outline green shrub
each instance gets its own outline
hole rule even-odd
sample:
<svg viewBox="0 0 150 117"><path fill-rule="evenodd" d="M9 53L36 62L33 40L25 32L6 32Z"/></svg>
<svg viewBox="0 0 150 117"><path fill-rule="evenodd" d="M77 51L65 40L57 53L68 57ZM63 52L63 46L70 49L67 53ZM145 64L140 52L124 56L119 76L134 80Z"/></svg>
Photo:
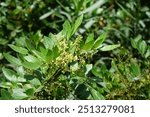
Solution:
<svg viewBox="0 0 150 117"><path fill-rule="evenodd" d="M84 62L91 58L93 54L100 50L103 51L109 51L116 48L120 46L119 44L113 45L108 45L100 47L101 45L106 38L106 34L102 34L94 41L94 35L90 33L85 42L80 35L75 36L74 34L82 22L83 16L82 14L72 25L67 20L63 26L63 30L59 33L55 35L50 33L50 35L46 36L42 35L39 30L36 34L31 35L29 38L27 37L16 39L16 44L9 44L9 47L16 52L16 57L11 55L10 53L3 53L4 57L11 63L17 72L19 68L23 70L23 73L17 73L10 69L3 67L2 71L7 80L11 85L7 87L10 90L6 90L2 93L8 92L11 98L18 99L27 99L25 98L34 99L65 99L71 92L72 88L70 84L72 77L77 77L82 81L87 80L86 76L92 68L92 64ZM4 83L1 87L5 87ZM29 87L23 87L27 85ZM3 94L2 97L3 99Z"/></svg>
<svg viewBox="0 0 150 117"><path fill-rule="evenodd" d="M133 1L133 0L120 1L116 0L99 0L95 1L89 0L41 0L33 1L5 0L0 3L0 74L0 98L3 99L149 99L150 92L149 94L150 54L150 43L149 39L150 35L149 29L150 19L149 21L150 15L149 2L144 3L144 1L138 0Z"/></svg>

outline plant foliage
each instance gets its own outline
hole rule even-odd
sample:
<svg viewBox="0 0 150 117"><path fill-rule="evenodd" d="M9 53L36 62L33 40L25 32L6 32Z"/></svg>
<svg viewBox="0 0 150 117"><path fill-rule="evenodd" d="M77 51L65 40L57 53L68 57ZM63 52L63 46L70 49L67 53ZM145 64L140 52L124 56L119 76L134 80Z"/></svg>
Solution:
<svg viewBox="0 0 150 117"><path fill-rule="evenodd" d="M124 1L112 0L53 0L21 1L17 0L13 1L9 0L0 2L0 82L0 99L7 99L9 100L16 99L84 99L100 100L107 99L150 99L150 17L150 3L139 0L128 0Z"/></svg>

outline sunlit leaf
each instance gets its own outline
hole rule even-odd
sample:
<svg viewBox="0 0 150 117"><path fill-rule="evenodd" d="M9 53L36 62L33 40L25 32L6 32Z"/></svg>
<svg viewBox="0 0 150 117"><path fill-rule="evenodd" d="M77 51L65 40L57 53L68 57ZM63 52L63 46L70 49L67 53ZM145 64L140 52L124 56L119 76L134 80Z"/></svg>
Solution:
<svg viewBox="0 0 150 117"><path fill-rule="evenodd" d="M87 51L91 50L92 46L93 48L94 42L94 34L89 34L87 38L83 47L83 49Z"/></svg>
<svg viewBox="0 0 150 117"><path fill-rule="evenodd" d="M139 35L133 39L131 39L131 43L132 47L137 49L138 47L139 42L141 41L142 37L143 36Z"/></svg>
<svg viewBox="0 0 150 117"><path fill-rule="evenodd" d="M35 57L31 55L27 55L29 56L24 56L24 59L29 62L36 63L34 62L39 62L39 60Z"/></svg>
<svg viewBox="0 0 150 117"><path fill-rule="evenodd" d="M18 100L27 98L28 96L24 93L23 89L19 88L14 89L12 91L12 95L11 95L13 98Z"/></svg>
<svg viewBox="0 0 150 117"><path fill-rule="evenodd" d="M85 75L87 75L91 70L93 66L92 64L87 64L86 66L86 70Z"/></svg>
<svg viewBox="0 0 150 117"><path fill-rule="evenodd" d="M145 41L141 41L139 44L139 48L138 48L142 55L144 55L144 53L145 53L147 49L147 45Z"/></svg>
<svg viewBox="0 0 150 117"><path fill-rule="evenodd" d="M90 91L94 100L104 100L105 99L103 95L101 94L96 90L92 88L90 88Z"/></svg>
<svg viewBox="0 0 150 117"><path fill-rule="evenodd" d="M83 14L91 12L96 9L99 8L101 7L99 6L101 6L107 2L109 0L99 0L97 1L89 7L81 12L80 11L80 15Z"/></svg>
<svg viewBox="0 0 150 117"><path fill-rule="evenodd" d="M50 37L48 37L44 36L43 41L44 45L46 48L47 49L53 50L51 49L53 48L55 44L52 38Z"/></svg>
<svg viewBox="0 0 150 117"><path fill-rule="evenodd" d="M9 69L3 67L2 69L3 73L7 80L11 81L12 82L18 81L17 80L16 74L13 70Z"/></svg>
<svg viewBox="0 0 150 117"><path fill-rule="evenodd" d="M21 65L21 63L20 59L16 58L13 56L7 53L3 53L4 56L7 60L8 61L12 64L19 65Z"/></svg>
<svg viewBox="0 0 150 117"><path fill-rule="evenodd" d="M41 83L37 78L33 78L35 79L30 80L30 83L34 86L40 86L41 84Z"/></svg>
<svg viewBox="0 0 150 117"><path fill-rule="evenodd" d="M77 71L79 68L78 63L76 63L70 66L71 71Z"/></svg>
<svg viewBox="0 0 150 117"><path fill-rule="evenodd" d="M22 47L20 47L13 45L9 44L9 48L10 47L15 51L21 54L28 54L28 50Z"/></svg>
<svg viewBox="0 0 150 117"><path fill-rule="evenodd" d="M39 58L37 59L43 60L41 61L46 61L45 55L42 53L36 50L32 50L33 54Z"/></svg>
<svg viewBox="0 0 150 117"><path fill-rule="evenodd" d="M75 21L72 33L73 34L76 32L78 28L81 24L83 19L83 15L82 15Z"/></svg>
<svg viewBox="0 0 150 117"><path fill-rule="evenodd" d="M108 51L113 50L121 46L119 45L121 44L116 44L112 45L106 45L103 47L99 49L102 51Z"/></svg>
<svg viewBox="0 0 150 117"><path fill-rule="evenodd" d="M35 63L24 61L22 64L25 68L37 70L35 69L38 69L41 65L43 63L39 62L33 62Z"/></svg>
<svg viewBox="0 0 150 117"><path fill-rule="evenodd" d="M107 33L104 33L98 37L95 41L94 44L93 49L96 49L100 47L101 45L105 40L107 36Z"/></svg>
<svg viewBox="0 0 150 117"><path fill-rule="evenodd" d="M69 22L67 19L63 25L63 29L62 33L64 34L67 39L68 40L72 34L71 35L72 31L72 30L70 22Z"/></svg>
<svg viewBox="0 0 150 117"><path fill-rule="evenodd" d="M48 17L52 14L53 14L55 10L51 10L51 11L46 13L39 17L39 20L42 20Z"/></svg>
<svg viewBox="0 0 150 117"><path fill-rule="evenodd" d="M146 57L144 58L148 58L150 55L150 46L148 46L148 48L144 56Z"/></svg>

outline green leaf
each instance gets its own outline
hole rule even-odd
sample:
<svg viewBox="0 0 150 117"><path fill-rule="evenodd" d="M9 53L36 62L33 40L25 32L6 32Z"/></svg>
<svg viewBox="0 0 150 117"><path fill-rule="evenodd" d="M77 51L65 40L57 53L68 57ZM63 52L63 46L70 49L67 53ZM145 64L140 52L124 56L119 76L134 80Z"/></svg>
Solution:
<svg viewBox="0 0 150 117"><path fill-rule="evenodd" d="M35 44L35 42L34 44L32 40L27 38L25 41L25 45L30 52L33 48L34 50L36 45Z"/></svg>
<svg viewBox="0 0 150 117"><path fill-rule="evenodd" d="M109 51L117 48L120 47L120 44L115 44L113 45L107 45L101 48L100 50L103 51Z"/></svg>
<svg viewBox="0 0 150 117"><path fill-rule="evenodd" d="M106 38L107 37L107 33L104 33L98 37L95 41L94 44L93 49L95 49L99 48Z"/></svg>
<svg viewBox="0 0 150 117"><path fill-rule="evenodd" d="M30 40L32 39L34 43L36 46L37 47L39 43L42 39L43 35L42 36L41 31L38 30L36 33L37 34L35 34L30 37L31 39L28 41L32 41Z"/></svg>
<svg viewBox="0 0 150 117"><path fill-rule="evenodd" d="M43 41L44 45L46 48L47 49L53 50L51 49L53 48L55 44L52 38L50 37L48 37L44 36Z"/></svg>
<svg viewBox="0 0 150 117"><path fill-rule="evenodd" d="M53 60L54 56L54 54L53 50L51 50L53 51L49 50L46 56L46 62L49 63Z"/></svg>
<svg viewBox="0 0 150 117"><path fill-rule="evenodd" d="M5 68L4 66L2 69L3 73L7 80L11 81L12 82L16 82L17 80L16 74L13 70Z"/></svg>
<svg viewBox="0 0 150 117"><path fill-rule="evenodd" d="M67 38L67 40L71 37L72 29L69 21L67 19L63 25L63 32L62 30L63 35Z"/></svg>
<svg viewBox="0 0 150 117"><path fill-rule="evenodd" d="M133 48L137 48L137 45L134 39L131 39L131 44Z"/></svg>
<svg viewBox="0 0 150 117"><path fill-rule="evenodd" d="M138 64L134 63L131 63L131 64L130 68L132 73L135 77L140 75L141 74L141 70Z"/></svg>
<svg viewBox="0 0 150 117"><path fill-rule="evenodd" d="M15 51L21 54L28 54L28 50L22 47L20 47L13 45L9 44L9 47L13 49Z"/></svg>
<svg viewBox="0 0 150 117"><path fill-rule="evenodd" d="M139 48L138 49L143 56L144 54L145 53L147 49L147 45L145 41L144 40L139 43Z"/></svg>
<svg viewBox="0 0 150 117"><path fill-rule="evenodd" d="M24 56L24 59L29 62L35 63L36 62L40 62L38 61L40 60L35 57L31 55L27 55L29 56Z"/></svg>
<svg viewBox="0 0 150 117"><path fill-rule="evenodd" d="M94 89L92 88L90 88L90 91L94 100L104 100L105 99L104 96Z"/></svg>
<svg viewBox="0 0 150 117"><path fill-rule="evenodd" d="M72 35L76 32L78 28L81 24L83 19L83 15L81 15L75 22L73 28Z"/></svg>
<svg viewBox="0 0 150 117"><path fill-rule="evenodd" d="M46 60L46 56L42 53L36 50L32 50L33 54L39 58L37 59L39 59L45 62Z"/></svg>
<svg viewBox="0 0 150 117"><path fill-rule="evenodd" d="M85 44L86 44L94 40L94 34L92 33L90 34L89 34L85 42Z"/></svg>
<svg viewBox="0 0 150 117"><path fill-rule="evenodd" d="M15 99L19 100L24 99L28 97L24 92L23 89L19 88L11 90L13 91L13 92L11 96Z"/></svg>
<svg viewBox="0 0 150 117"><path fill-rule="evenodd" d="M8 81L9 82L1 82L0 85L1 88L7 88L7 89L11 87L13 87L13 86L12 82Z"/></svg>
<svg viewBox="0 0 150 117"><path fill-rule="evenodd" d="M42 64L41 62L33 62L35 63L25 61L25 62L22 63L22 65L26 68L35 70L39 68Z"/></svg>
<svg viewBox="0 0 150 117"><path fill-rule="evenodd" d="M33 78L35 79L30 80L30 83L34 86L40 86L41 84L41 83L37 78Z"/></svg>
<svg viewBox="0 0 150 117"><path fill-rule="evenodd" d="M45 60L46 58L46 56L49 50L41 46L39 47L39 51L43 56Z"/></svg>
<svg viewBox="0 0 150 117"><path fill-rule="evenodd" d="M90 51L94 44L94 40L90 42L85 44L83 47L84 50L89 51Z"/></svg>
<svg viewBox="0 0 150 117"><path fill-rule="evenodd" d="M89 34L87 38L83 47L83 49L87 51L91 50L92 46L93 48L94 42L94 34Z"/></svg>
<svg viewBox="0 0 150 117"><path fill-rule="evenodd" d="M109 71L112 73L118 70L117 66L115 62L115 61L114 59L111 63L111 67Z"/></svg>
<svg viewBox="0 0 150 117"><path fill-rule="evenodd" d="M4 59L3 58L3 54L1 52L0 54L0 60Z"/></svg>
<svg viewBox="0 0 150 117"><path fill-rule="evenodd" d="M127 10L125 9L127 8L125 8L120 4L117 2L116 1L117 4L126 14L127 15L131 18L135 20L135 16L134 18L133 15Z"/></svg>
<svg viewBox="0 0 150 117"><path fill-rule="evenodd" d="M32 98L33 94L34 96L35 90L34 88L31 88L26 90L26 94L31 98L28 99Z"/></svg>
<svg viewBox="0 0 150 117"><path fill-rule="evenodd" d="M131 39L131 44L133 48L137 49L138 47L139 42L141 41L142 37L143 36L139 35L133 39Z"/></svg>
<svg viewBox="0 0 150 117"><path fill-rule="evenodd" d="M20 76L17 78L17 82L26 82L26 79L24 77L20 77Z"/></svg>
<svg viewBox="0 0 150 117"><path fill-rule="evenodd" d="M55 59L60 55L59 52L58 47L54 47L53 52L53 59Z"/></svg>
<svg viewBox="0 0 150 117"><path fill-rule="evenodd" d="M76 71L80 68L79 67L78 63L76 63L70 66L71 71Z"/></svg>
<svg viewBox="0 0 150 117"><path fill-rule="evenodd" d="M9 94L11 93L4 89L1 89L1 99L7 100L11 100L12 98L11 94Z"/></svg>
<svg viewBox="0 0 150 117"><path fill-rule="evenodd" d="M80 15L83 14L91 12L96 9L100 8L100 6L101 6L107 2L109 0L98 0L98 1L91 5L89 5L91 6L86 9L80 12Z"/></svg>
<svg viewBox="0 0 150 117"><path fill-rule="evenodd" d="M91 64L87 64L86 66L86 70L85 74L86 76L93 67L93 65Z"/></svg>
<svg viewBox="0 0 150 117"><path fill-rule="evenodd" d="M97 77L102 77L100 72L98 68L97 67L93 67L91 73L92 71L93 75L95 75Z"/></svg>
<svg viewBox="0 0 150 117"><path fill-rule="evenodd" d="M148 48L144 56L146 57L144 58L148 58L150 55L150 46L148 46Z"/></svg>
<svg viewBox="0 0 150 117"><path fill-rule="evenodd" d="M46 13L39 17L39 20L42 20L48 17L55 12L55 10L51 10L51 11Z"/></svg>
<svg viewBox="0 0 150 117"><path fill-rule="evenodd" d="M15 38L16 45L19 46L24 47L26 43L26 37L24 35L23 37Z"/></svg>
<svg viewBox="0 0 150 117"><path fill-rule="evenodd" d="M33 87L30 83L28 84L24 84L23 89L26 90L33 88Z"/></svg>
<svg viewBox="0 0 150 117"><path fill-rule="evenodd" d="M4 56L7 60L8 61L12 64L17 65L21 65L21 61L13 56L7 53L3 53Z"/></svg>
<svg viewBox="0 0 150 117"><path fill-rule="evenodd" d="M7 44L9 41L0 37L0 45L7 45Z"/></svg>

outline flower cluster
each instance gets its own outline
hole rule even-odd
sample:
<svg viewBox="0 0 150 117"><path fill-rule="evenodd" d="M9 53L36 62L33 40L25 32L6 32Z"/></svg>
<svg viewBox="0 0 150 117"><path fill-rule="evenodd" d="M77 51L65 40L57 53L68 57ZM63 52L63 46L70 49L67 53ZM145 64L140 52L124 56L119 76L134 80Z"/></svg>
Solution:
<svg viewBox="0 0 150 117"><path fill-rule="evenodd" d="M84 61L82 55L82 49L80 48L80 44L82 40L82 36L77 36L74 41L70 41L65 39L64 37L59 35L55 35L56 42L57 44L56 43L58 50L59 56L54 60L52 61L52 65L56 67L54 68L60 68L62 71L63 72L69 71L67 72L73 71L70 68L73 62L74 63L78 63L76 62L81 63L79 62L84 63Z"/></svg>

